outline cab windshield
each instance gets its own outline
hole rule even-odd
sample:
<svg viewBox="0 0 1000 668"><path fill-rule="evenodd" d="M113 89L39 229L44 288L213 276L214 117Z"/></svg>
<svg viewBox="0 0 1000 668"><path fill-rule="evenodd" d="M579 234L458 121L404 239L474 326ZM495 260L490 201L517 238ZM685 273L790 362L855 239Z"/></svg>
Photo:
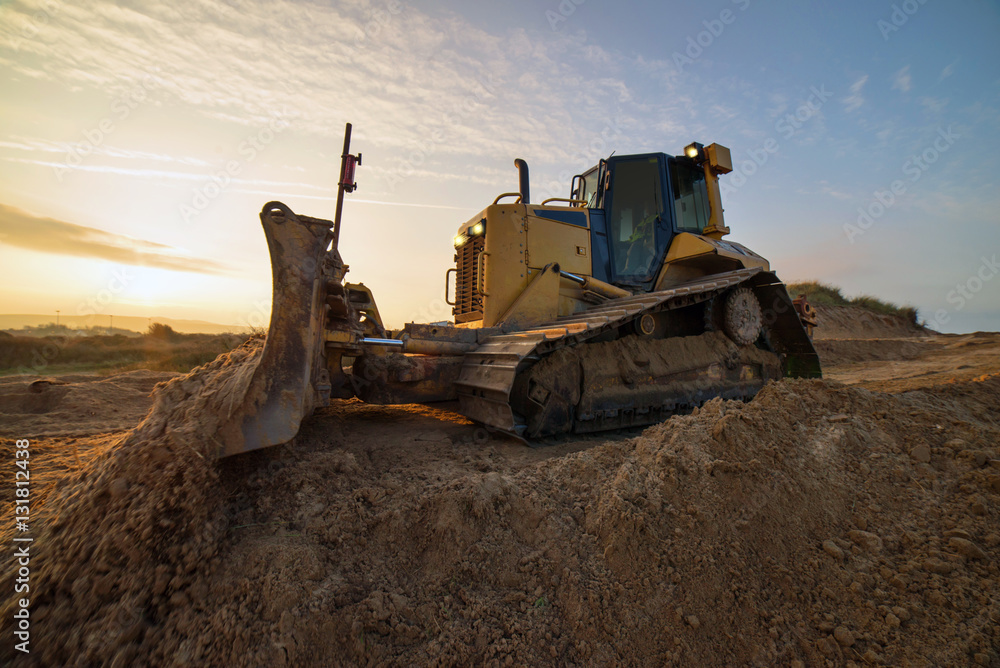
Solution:
<svg viewBox="0 0 1000 668"><path fill-rule="evenodd" d="M608 227L616 276L619 280L643 282L651 278L656 252L656 229L663 200L660 185L659 161L655 158L624 159L616 162L612 176L612 189L611 206Z"/></svg>

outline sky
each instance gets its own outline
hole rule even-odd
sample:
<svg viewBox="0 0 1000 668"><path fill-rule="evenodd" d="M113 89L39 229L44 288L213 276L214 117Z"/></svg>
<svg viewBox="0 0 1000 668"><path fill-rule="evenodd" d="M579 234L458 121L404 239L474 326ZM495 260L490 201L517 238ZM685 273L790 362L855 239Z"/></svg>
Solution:
<svg viewBox="0 0 1000 668"><path fill-rule="evenodd" d="M820 280L840 287L847 296L867 294L919 308L920 317L940 332L1000 331L1000 193L1000 4L994 0L817 1L711 0L692 2L581 0L437 1L145 0L141 2L0 0L0 313L100 314L188 318L235 325L266 326L270 305L270 266L258 214L265 201L281 200L298 213L332 220L345 122L354 126L352 150L363 152L357 191L346 198L340 246L351 280L371 287L387 325L450 319L443 292L455 231L501 193L517 190L516 157L530 165L532 200L568 195L570 178L608 155L660 151L676 155L691 141L730 146L737 170L721 178L729 237L766 256L782 281Z"/></svg>

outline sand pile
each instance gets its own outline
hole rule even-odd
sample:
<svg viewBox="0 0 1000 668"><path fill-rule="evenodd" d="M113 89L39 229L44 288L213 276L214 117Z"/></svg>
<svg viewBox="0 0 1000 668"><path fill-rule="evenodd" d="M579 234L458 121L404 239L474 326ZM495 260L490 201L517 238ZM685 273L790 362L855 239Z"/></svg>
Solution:
<svg viewBox="0 0 1000 668"><path fill-rule="evenodd" d="M442 433L404 444L422 455L408 462L403 447L345 436L334 414L312 423L294 447L269 460L254 454L223 466L221 485L229 499L228 530L212 570L197 571L199 593L182 641L186 658L214 665L511 665L661 665L923 665L996 664L999 638L1000 470L998 464L1000 377L894 397L815 380L769 384L751 404L714 400L695 414L649 428L641 436L522 466L504 466L497 452Z"/></svg>
<svg viewBox="0 0 1000 668"><path fill-rule="evenodd" d="M483 433L465 420L432 418L423 407L382 408L349 401L320 410L292 444L216 462L205 458L232 402L231 392L260 354L260 342L253 342L157 389L151 414L118 444L104 450L51 494L33 531L33 660L49 665L830 665L1000 665L1000 415L1000 374L891 396L826 380L769 383L750 404L713 400L692 415L674 418L631 437L614 435L536 450Z"/></svg>
<svg viewBox="0 0 1000 668"><path fill-rule="evenodd" d="M197 614L197 606L205 604L205 588L226 520L214 462L207 453L214 451L213 435L219 426L232 379L254 363L261 349L260 341L252 341L195 371L156 387L153 408L138 427L63 483L49 498L33 529L31 588L33 631L32 660L48 665L131 665L137 660L161 664L184 656L180 646ZM2 648L6 656L12 651L9 643Z"/></svg>

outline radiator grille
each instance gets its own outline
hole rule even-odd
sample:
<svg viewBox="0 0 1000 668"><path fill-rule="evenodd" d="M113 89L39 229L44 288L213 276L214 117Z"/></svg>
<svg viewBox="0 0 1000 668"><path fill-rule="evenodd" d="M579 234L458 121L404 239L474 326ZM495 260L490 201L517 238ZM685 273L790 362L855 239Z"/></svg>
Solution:
<svg viewBox="0 0 1000 668"><path fill-rule="evenodd" d="M453 311L457 323L481 319L483 315L482 295L477 291L479 278L477 262L479 255L485 248L485 238L481 236L468 238L461 246L457 247L455 257L457 273L456 282L456 296Z"/></svg>

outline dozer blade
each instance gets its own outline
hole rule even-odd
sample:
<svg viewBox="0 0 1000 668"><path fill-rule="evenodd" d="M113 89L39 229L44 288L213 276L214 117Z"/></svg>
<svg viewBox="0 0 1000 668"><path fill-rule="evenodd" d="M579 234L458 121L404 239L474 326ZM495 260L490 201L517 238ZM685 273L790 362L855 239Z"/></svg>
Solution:
<svg viewBox="0 0 1000 668"><path fill-rule="evenodd" d="M268 202L261 211L260 216L270 253L272 272L272 310L265 346L253 369L249 368L233 380L246 388L232 387L229 392L233 398L225 428L219 431L222 440L217 456L224 457L284 443L295 437L303 419L317 406L329 403L330 383L322 358L324 325L323 285L327 256L339 257L335 249L327 250L333 238L331 221L296 215L281 202Z"/></svg>
<svg viewBox="0 0 1000 668"><path fill-rule="evenodd" d="M765 328L768 341L774 351L784 356L784 376L794 378L822 378L822 373L820 359L784 285L773 272L761 272L752 279L751 283L764 311Z"/></svg>

